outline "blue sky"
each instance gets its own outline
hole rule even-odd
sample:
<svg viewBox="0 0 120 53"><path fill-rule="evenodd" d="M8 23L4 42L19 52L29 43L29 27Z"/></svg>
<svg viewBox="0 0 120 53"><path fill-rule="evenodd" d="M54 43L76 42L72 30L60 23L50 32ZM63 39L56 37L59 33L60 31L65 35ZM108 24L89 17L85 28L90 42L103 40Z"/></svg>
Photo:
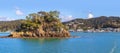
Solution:
<svg viewBox="0 0 120 53"><path fill-rule="evenodd" d="M91 11L95 17L102 16L120 16L120 5L119 7L120 3L119 4L120 0L0 0L0 18L4 19L5 17L9 19L24 19L26 15L31 14L29 13L34 13L42 10L43 11L57 10L61 12L61 17L62 17L64 21L75 18L87 18L89 11Z"/></svg>

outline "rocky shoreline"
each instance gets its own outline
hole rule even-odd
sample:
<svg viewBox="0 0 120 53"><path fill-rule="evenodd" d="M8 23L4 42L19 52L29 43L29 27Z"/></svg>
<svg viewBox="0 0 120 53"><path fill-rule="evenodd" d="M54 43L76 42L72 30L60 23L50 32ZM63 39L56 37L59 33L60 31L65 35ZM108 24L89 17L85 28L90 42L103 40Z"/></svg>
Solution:
<svg viewBox="0 0 120 53"><path fill-rule="evenodd" d="M0 38L82 38L80 36L76 36L64 37L14 37L4 36L0 36Z"/></svg>

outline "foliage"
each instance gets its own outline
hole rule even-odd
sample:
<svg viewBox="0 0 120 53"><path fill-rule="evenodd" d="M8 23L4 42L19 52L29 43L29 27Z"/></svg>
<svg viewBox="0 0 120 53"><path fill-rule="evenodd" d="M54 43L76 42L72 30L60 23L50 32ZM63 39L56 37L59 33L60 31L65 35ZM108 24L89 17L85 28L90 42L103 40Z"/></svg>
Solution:
<svg viewBox="0 0 120 53"><path fill-rule="evenodd" d="M60 30L62 26L63 27L63 24L60 22L60 19L59 19L59 12L58 11L50 11L50 12L41 11L37 13L33 13L28 15L28 16L26 16L26 20L21 24L20 28L17 31L24 31L25 33L26 31L33 31L39 29L39 27L42 27L44 29L44 31L47 31L50 30L52 28L55 28L51 30L57 31ZM52 25L53 23L54 25ZM52 25L52 26L51 25Z"/></svg>
<svg viewBox="0 0 120 53"><path fill-rule="evenodd" d="M1 21L0 24L0 30L3 31L10 31L8 30L13 31L18 31L18 32L22 31L26 32L27 31L32 31L36 30L40 27L42 27L45 31L48 30L53 30L54 31L62 29L60 28L65 28L65 27L60 21L59 16L60 12L56 11L44 12L46 11L39 11L41 12L29 14L28 17L27 15L25 20L21 20L9 21Z"/></svg>

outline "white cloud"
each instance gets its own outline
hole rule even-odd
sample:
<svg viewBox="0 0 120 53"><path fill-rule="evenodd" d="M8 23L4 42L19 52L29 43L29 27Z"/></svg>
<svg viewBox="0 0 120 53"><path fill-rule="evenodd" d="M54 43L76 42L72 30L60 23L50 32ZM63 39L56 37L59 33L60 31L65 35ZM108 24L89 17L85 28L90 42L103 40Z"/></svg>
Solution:
<svg viewBox="0 0 120 53"><path fill-rule="evenodd" d="M89 13L88 16L88 18L93 18L94 17L92 13Z"/></svg>
<svg viewBox="0 0 120 53"><path fill-rule="evenodd" d="M75 18L71 15L66 15L68 16L60 16L60 19L63 21L61 22L69 21Z"/></svg>
<svg viewBox="0 0 120 53"><path fill-rule="evenodd" d="M7 17L0 16L0 21L11 21L15 19Z"/></svg>
<svg viewBox="0 0 120 53"><path fill-rule="evenodd" d="M20 16L24 14L22 11L23 10L20 10L17 6L16 9L16 15L19 15Z"/></svg>

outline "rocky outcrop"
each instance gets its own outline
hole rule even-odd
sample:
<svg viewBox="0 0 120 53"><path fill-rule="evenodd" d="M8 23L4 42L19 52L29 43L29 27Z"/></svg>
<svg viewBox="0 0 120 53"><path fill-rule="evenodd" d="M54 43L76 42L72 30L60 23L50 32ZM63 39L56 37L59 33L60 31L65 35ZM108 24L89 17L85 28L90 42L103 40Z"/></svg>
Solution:
<svg viewBox="0 0 120 53"><path fill-rule="evenodd" d="M39 13L35 14L29 14L31 15L27 16L27 20L24 21L19 27L16 31L12 32L11 33L9 36L9 37L16 38L32 38L30 37L34 38L35 36L35 38L44 37L70 37L70 33L66 30L65 26L62 24L58 18L57 12L56 11L52 11L50 12L41 12L38 14Z"/></svg>
<svg viewBox="0 0 120 53"><path fill-rule="evenodd" d="M25 38L29 37L27 38L33 37L31 38L35 37L37 38L46 37L62 37L60 38L65 37L70 37L70 35L68 31L64 30L60 32L54 32L48 31L50 32L45 32L41 30L34 32L12 32L9 36L9 37L16 38Z"/></svg>

